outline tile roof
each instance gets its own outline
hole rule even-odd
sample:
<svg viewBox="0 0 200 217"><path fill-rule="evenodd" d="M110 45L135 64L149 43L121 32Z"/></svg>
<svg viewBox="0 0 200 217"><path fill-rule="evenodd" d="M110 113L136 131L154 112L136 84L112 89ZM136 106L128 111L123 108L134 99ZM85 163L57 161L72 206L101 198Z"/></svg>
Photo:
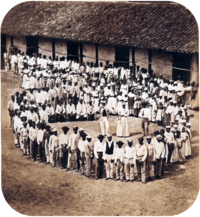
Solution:
<svg viewBox="0 0 200 217"><path fill-rule="evenodd" d="M113 2L55 2L45 2L25 2L18 5L11 9L7 14L2 23L1 32L8 35L33 36L38 36L54 38L60 38L69 40L103 44L114 45L131 46L144 48L159 49L171 52L192 53L198 53L198 28L196 20L189 10L180 4L167 2L163 3L157 3Z"/></svg>

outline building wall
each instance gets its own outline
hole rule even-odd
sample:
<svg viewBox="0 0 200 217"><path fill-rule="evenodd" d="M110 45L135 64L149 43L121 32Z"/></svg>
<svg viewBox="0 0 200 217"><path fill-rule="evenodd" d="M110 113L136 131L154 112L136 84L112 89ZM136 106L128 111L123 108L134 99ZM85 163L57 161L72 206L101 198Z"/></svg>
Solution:
<svg viewBox="0 0 200 217"><path fill-rule="evenodd" d="M87 62L93 62L95 65L96 61L96 48L95 44L83 43L83 55L87 56L85 57L83 57L83 61L85 64L86 66L87 64Z"/></svg>
<svg viewBox="0 0 200 217"><path fill-rule="evenodd" d="M38 40L38 53L42 53L42 55L46 55L47 57L46 56L47 60L50 55L53 59L52 50L52 39L39 37Z"/></svg>
<svg viewBox="0 0 200 217"><path fill-rule="evenodd" d="M163 77L169 80L173 79L172 78L172 72L173 60L172 53L163 51L161 50L152 50L152 68L154 75L155 73L158 78L159 74L163 74Z"/></svg>
<svg viewBox="0 0 200 217"><path fill-rule="evenodd" d="M59 39L55 39L55 52L59 52L54 54L56 55L54 56L58 56L59 58L63 56L67 57L67 44L66 40Z"/></svg>
<svg viewBox="0 0 200 217"><path fill-rule="evenodd" d="M135 56L136 66L140 66L140 70L142 68L144 68L148 69L148 49L139 48L135 48Z"/></svg>
<svg viewBox="0 0 200 217"><path fill-rule="evenodd" d="M196 84L199 83L199 76L198 69L199 71L198 60L198 54L194 54L192 55L191 64L191 70L190 79L190 83L192 83L194 81Z"/></svg>
<svg viewBox="0 0 200 217"><path fill-rule="evenodd" d="M20 49L21 51L22 52L26 53L26 37L21 37L13 36L13 46L17 47L19 51Z"/></svg>
<svg viewBox="0 0 200 217"><path fill-rule="evenodd" d="M6 50L8 51L10 49L11 45L11 37L10 36L6 36Z"/></svg>
<svg viewBox="0 0 200 217"><path fill-rule="evenodd" d="M110 64L114 64L113 63L115 60L115 48L114 46L100 45L98 47L98 55L99 61L98 61L99 63L102 62L104 67L106 63L106 60L109 60Z"/></svg>

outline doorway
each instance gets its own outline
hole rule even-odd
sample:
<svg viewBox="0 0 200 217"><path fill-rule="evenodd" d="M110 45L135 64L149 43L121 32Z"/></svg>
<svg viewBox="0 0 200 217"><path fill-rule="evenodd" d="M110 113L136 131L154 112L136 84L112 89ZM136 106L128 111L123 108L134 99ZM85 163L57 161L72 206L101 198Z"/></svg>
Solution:
<svg viewBox="0 0 200 217"><path fill-rule="evenodd" d="M5 53L6 49L6 35L1 34L1 69L4 68L3 54Z"/></svg>
<svg viewBox="0 0 200 217"><path fill-rule="evenodd" d="M78 51L78 47L79 49L78 44L79 43L71 42L67 42L67 54L69 54L68 56L68 60L79 62Z"/></svg>
<svg viewBox="0 0 200 217"><path fill-rule="evenodd" d="M27 56L28 54L29 56L33 54L34 53L36 53L38 56L38 38L36 37L27 36L26 39L27 52Z"/></svg>
<svg viewBox="0 0 200 217"><path fill-rule="evenodd" d="M117 64L120 68L120 66L124 66L125 68L129 68L129 47L115 47L115 61L119 61L120 62L117 62Z"/></svg>
<svg viewBox="0 0 200 217"><path fill-rule="evenodd" d="M190 54L173 53L173 67L182 68L182 69L186 69L190 70L191 64L191 59L192 55ZM173 68L172 74L173 80L178 80L180 76L180 80L185 82L183 83L185 83L190 81L190 71L188 71L176 69Z"/></svg>

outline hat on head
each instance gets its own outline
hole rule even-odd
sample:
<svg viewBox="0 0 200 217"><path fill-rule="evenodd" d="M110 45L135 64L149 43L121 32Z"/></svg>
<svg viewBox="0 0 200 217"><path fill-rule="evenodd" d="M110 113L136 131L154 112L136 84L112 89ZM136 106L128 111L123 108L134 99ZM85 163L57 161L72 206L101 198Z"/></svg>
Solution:
<svg viewBox="0 0 200 217"><path fill-rule="evenodd" d="M63 126L62 129L64 131L68 131L69 129L69 127L65 126Z"/></svg>
<svg viewBox="0 0 200 217"><path fill-rule="evenodd" d="M52 131L53 132L57 132L58 131L55 127Z"/></svg>
<svg viewBox="0 0 200 217"><path fill-rule="evenodd" d="M137 139L139 140L143 140L143 136L142 136Z"/></svg>
<svg viewBox="0 0 200 217"><path fill-rule="evenodd" d="M191 126L191 123L187 123L186 126Z"/></svg>
<svg viewBox="0 0 200 217"><path fill-rule="evenodd" d="M112 135L110 134L108 134L107 137L112 137Z"/></svg>
<svg viewBox="0 0 200 217"><path fill-rule="evenodd" d="M133 140L128 139L127 142L129 143L133 143Z"/></svg>
<svg viewBox="0 0 200 217"><path fill-rule="evenodd" d="M162 139L162 137L159 133L156 137L158 139Z"/></svg>
<svg viewBox="0 0 200 217"><path fill-rule="evenodd" d="M147 139L151 139L152 138L149 134L146 138Z"/></svg>
<svg viewBox="0 0 200 217"><path fill-rule="evenodd" d="M173 126L175 129L179 127L176 125Z"/></svg>
<svg viewBox="0 0 200 217"><path fill-rule="evenodd" d="M166 126L166 128L170 129L171 127L170 126Z"/></svg>
<svg viewBox="0 0 200 217"><path fill-rule="evenodd" d="M89 135L87 135L86 139L90 139L93 138Z"/></svg>
<svg viewBox="0 0 200 217"><path fill-rule="evenodd" d="M121 145L125 144L121 141L116 142L117 145Z"/></svg>
<svg viewBox="0 0 200 217"><path fill-rule="evenodd" d="M73 129L78 129L78 126L73 126Z"/></svg>
<svg viewBox="0 0 200 217"><path fill-rule="evenodd" d="M100 139L100 138L104 138L104 136L100 134L97 138Z"/></svg>
<svg viewBox="0 0 200 217"><path fill-rule="evenodd" d="M80 131L84 131L83 127L82 129L81 127L79 130L80 133Z"/></svg>

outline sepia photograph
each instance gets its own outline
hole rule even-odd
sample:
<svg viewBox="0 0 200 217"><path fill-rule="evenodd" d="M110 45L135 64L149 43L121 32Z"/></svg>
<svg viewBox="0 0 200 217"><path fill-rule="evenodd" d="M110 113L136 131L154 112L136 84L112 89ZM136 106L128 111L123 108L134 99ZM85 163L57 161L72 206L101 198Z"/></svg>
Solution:
<svg viewBox="0 0 200 217"><path fill-rule="evenodd" d="M195 203L199 193L199 36L197 20L190 10L180 3L167 1L27 1L12 6L1 22L1 169L1 187L3 198L9 206L19 214L31 216L172 216L184 213Z"/></svg>

